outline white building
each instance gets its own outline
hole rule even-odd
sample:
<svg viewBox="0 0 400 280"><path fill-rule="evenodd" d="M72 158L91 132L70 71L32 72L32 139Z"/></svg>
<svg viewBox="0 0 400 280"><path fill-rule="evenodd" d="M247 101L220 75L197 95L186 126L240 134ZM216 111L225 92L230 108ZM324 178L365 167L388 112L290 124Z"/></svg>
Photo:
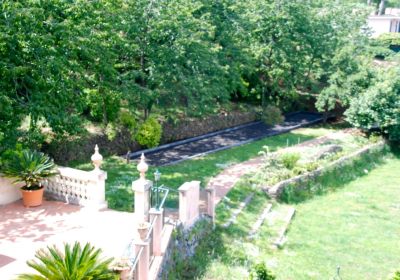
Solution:
<svg viewBox="0 0 400 280"><path fill-rule="evenodd" d="M379 36L380 34L385 33L399 33L400 31L400 8L386 8L385 10L385 14L380 16L376 15L374 11L368 18L367 21L368 25L372 30L372 37L374 38Z"/></svg>

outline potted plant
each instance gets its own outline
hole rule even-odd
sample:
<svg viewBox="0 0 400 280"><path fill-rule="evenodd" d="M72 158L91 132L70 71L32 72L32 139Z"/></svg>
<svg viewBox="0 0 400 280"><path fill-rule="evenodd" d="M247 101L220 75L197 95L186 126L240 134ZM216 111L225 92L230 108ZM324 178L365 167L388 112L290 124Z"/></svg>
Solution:
<svg viewBox="0 0 400 280"><path fill-rule="evenodd" d="M41 184L41 181L45 181L49 178L59 175L56 164L46 155L40 152L27 150L20 155L14 155L13 159L5 165L3 177L10 178L15 178L17 179L11 183L14 184L21 182L25 182L25 186L21 187L21 190L23 198L23 202L26 207L40 206L42 203L44 188Z"/></svg>
<svg viewBox="0 0 400 280"><path fill-rule="evenodd" d="M151 223L145 222L139 222L137 226L137 229L139 233L141 239L144 240L146 237L148 233L148 231L151 225L149 224Z"/></svg>
<svg viewBox="0 0 400 280"><path fill-rule="evenodd" d="M130 262L128 257L126 256L122 256L118 259L117 259L113 266L110 268L114 271L119 274L119 279L122 280L127 280L130 275L130 271L132 267L132 262Z"/></svg>

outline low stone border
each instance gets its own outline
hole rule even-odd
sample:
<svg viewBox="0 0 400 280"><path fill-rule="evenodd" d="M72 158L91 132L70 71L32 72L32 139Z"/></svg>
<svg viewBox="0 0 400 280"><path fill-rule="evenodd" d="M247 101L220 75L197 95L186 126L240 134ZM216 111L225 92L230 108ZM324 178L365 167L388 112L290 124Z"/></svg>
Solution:
<svg viewBox="0 0 400 280"><path fill-rule="evenodd" d="M293 183L298 185L300 181L313 178L321 173L326 167L322 167L313 171L305 173L289 179L282 181L271 187L267 186L262 187L262 190L266 193L272 198L279 198L283 192L284 188L289 185ZM369 153L370 150L375 147L383 148L386 145L386 141L380 141L380 142L370 145L359 150L347 156L345 156L329 164L327 167L329 167L341 164L356 156L366 154L364 153Z"/></svg>
<svg viewBox="0 0 400 280"><path fill-rule="evenodd" d="M247 237L250 238L254 238L255 234L261 226L263 222L267 216L272 207L272 205L270 202L265 209L264 207L263 213L258 217L251 230Z"/></svg>
<svg viewBox="0 0 400 280"><path fill-rule="evenodd" d="M295 208L291 207L290 207L288 211L287 215L285 218L285 225L283 226L282 227L278 234L278 236L275 241L271 248L275 250L279 247L277 246L282 246L284 242L283 243L283 238L290 223L295 213Z"/></svg>
<svg viewBox="0 0 400 280"><path fill-rule="evenodd" d="M241 212L247 204L252 198L254 194L255 193L250 193L245 199L244 201L240 203L239 207L232 213L230 218L226 223L222 225L222 228L227 229L230 227L231 223L235 221L236 218Z"/></svg>

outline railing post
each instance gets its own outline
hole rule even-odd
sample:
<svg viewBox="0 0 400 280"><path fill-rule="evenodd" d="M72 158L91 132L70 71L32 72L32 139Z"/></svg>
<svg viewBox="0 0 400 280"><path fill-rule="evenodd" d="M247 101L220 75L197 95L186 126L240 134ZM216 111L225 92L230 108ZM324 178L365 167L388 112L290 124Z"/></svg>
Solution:
<svg viewBox="0 0 400 280"><path fill-rule="evenodd" d="M163 225L163 213L164 209L160 208L161 209L157 210L153 207L150 211L150 222L152 223L157 216L157 220L155 222L153 229L153 241L152 239L153 245L153 251L155 256L161 256L161 245L162 241Z"/></svg>
<svg viewBox="0 0 400 280"><path fill-rule="evenodd" d="M149 280L150 278L150 272L149 274L150 267L149 263L150 257L150 245L151 239L148 239L145 241L140 240L142 239L138 239L134 241L135 247L135 253L136 257L142 247L145 247L139 257L138 263L134 272L134 279L141 280Z"/></svg>
<svg viewBox="0 0 400 280"><path fill-rule="evenodd" d="M209 187L211 188L206 188L205 190L207 193L207 215L211 217L212 217L213 225L215 222L215 203L216 191L215 187Z"/></svg>
<svg viewBox="0 0 400 280"><path fill-rule="evenodd" d="M199 205L200 185L201 181L194 181L190 182L186 182L178 189L179 193L179 219L181 220L185 227L190 227L191 224L198 219L199 215Z"/></svg>
<svg viewBox="0 0 400 280"><path fill-rule="evenodd" d="M135 191L135 213L138 221L149 221L149 216L148 218L150 207L150 190L153 186L153 182L145 179L145 172L149 169L145 162L145 158L142 153L141 162L138 164L137 168L140 173L141 178L137 180L132 182L132 190Z"/></svg>

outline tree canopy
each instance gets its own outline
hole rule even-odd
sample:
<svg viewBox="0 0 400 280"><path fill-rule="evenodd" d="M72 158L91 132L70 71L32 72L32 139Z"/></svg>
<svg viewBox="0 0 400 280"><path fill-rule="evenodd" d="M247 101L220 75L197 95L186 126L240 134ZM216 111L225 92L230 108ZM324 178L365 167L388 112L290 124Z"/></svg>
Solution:
<svg viewBox="0 0 400 280"><path fill-rule="evenodd" d="M343 95L341 91L352 92L365 87L362 81L369 77L367 72L349 82L347 78L359 70L358 55L366 56L361 46L369 39L360 35L367 13L353 13L353 8L361 6L355 1L269 0L116 0L106 1L54 0L50 1L22 0L18 1L4 0L1 7L0 28L0 130L5 138L29 116L31 131L40 130L40 126L49 127L55 134L70 135L82 133L82 115L86 114L106 124L117 120L120 110L143 110L145 122L155 106L167 110L176 105L185 106L187 114L203 116L212 110L216 104L232 99L258 102L264 106L277 105L284 100L295 100L300 90L321 93L321 107L328 108L332 99ZM328 85L325 91L321 85Z"/></svg>

